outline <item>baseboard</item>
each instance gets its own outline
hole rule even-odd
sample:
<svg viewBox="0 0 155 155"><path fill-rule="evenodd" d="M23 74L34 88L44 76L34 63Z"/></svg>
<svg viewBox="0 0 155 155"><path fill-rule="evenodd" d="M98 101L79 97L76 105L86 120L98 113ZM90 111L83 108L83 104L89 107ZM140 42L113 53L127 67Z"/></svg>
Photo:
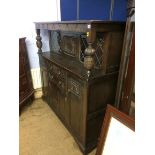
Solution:
<svg viewBox="0 0 155 155"><path fill-rule="evenodd" d="M35 90L42 87L41 81L40 68L33 68L35 69L31 69L32 80L33 82L33 87Z"/></svg>

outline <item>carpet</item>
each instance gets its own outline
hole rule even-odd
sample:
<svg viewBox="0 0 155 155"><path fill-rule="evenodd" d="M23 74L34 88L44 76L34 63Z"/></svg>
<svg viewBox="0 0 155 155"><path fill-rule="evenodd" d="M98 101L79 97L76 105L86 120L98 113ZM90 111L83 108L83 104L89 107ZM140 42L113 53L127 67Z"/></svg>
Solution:
<svg viewBox="0 0 155 155"><path fill-rule="evenodd" d="M51 109L42 99L35 99L32 104L27 107L25 107L20 116L19 121L19 149L20 155L82 155L82 154L79 148L71 134L69 132ZM95 155L96 150L94 150L88 155Z"/></svg>

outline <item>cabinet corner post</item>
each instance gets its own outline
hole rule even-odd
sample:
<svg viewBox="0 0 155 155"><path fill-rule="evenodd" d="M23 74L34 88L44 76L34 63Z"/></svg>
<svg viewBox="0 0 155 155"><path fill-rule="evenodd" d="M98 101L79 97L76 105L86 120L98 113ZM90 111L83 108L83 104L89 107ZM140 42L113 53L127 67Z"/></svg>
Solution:
<svg viewBox="0 0 155 155"><path fill-rule="evenodd" d="M87 70L87 76L89 77L91 73L91 69L93 69L94 65L94 60L93 56L95 52L95 50L96 49L92 48L92 43L88 43L88 46L85 50L84 66Z"/></svg>
<svg viewBox="0 0 155 155"><path fill-rule="evenodd" d="M38 54L42 53L42 40L41 42L42 39L40 35L40 29L36 29L37 36L36 37L36 41L37 39L36 44L38 48Z"/></svg>

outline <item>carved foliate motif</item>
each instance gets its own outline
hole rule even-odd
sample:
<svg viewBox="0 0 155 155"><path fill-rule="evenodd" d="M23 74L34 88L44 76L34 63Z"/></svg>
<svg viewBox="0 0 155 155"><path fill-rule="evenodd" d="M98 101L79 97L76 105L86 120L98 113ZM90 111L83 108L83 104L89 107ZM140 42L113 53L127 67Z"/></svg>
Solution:
<svg viewBox="0 0 155 155"><path fill-rule="evenodd" d="M78 96L80 96L80 83L79 82L74 80L75 79L70 78L68 83L69 83L68 87L68 91L73 93L74 94Z"/></svg>

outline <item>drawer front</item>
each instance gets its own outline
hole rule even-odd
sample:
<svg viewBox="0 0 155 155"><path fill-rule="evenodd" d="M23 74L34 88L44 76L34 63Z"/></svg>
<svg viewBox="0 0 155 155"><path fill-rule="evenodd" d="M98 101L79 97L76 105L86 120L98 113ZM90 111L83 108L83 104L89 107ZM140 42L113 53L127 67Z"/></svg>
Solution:
<svg viewBox="0 0 155 155"><path fill-rule="evenodd" d="M66 79L66 73L62 68L60 71L59 69L58 76L60 79L65 81Z"/></svg>
<svg viewBox="0 0 155 155"><path fill-rule="evenodd" d="M48 73L50 82L54 83L60 90L61 92L65 92L66 88L66 72L64 70L57 66L53 64L51 64L50 68Z"/></svg>
<svg viewBox="0 0 155 155"><path fill-rule="evenodd" d="M54 65L53 66L53 70L54 74L58 74L60 72L60 68Z"/></svg>
<svg viewBox="0 0 155 155"><path fill-rule="evenodd" d="M64 80L65 82L66 76L66 72L64 70L57 66L53 64L51 64L49 68L49 73L54 76L58 79Z"/></svg>
<svg viewBox="0 0 155 155"><path fill-rule="evenodd" d="M48 72L49 80L51 82L55 83L56 84L58 80L55 75L51 72Z"/></svg>

